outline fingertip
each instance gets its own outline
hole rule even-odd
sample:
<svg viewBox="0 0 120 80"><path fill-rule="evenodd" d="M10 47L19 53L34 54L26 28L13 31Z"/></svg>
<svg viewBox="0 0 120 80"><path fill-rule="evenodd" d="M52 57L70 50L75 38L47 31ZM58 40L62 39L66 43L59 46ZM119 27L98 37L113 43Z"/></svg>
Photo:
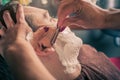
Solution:
<svg viewBox="0 0 120 80"><path fill-rule="evenodd" d="M7 9L5 12L4 10L3 17L4 17L8 15L9 15L9 11Z"/></svg>
<svg viewBox="0 0 120 80"><path fill-rule="evenodd" d="M57 23L57 28L59 28L59 32L62 32L65 28L65 26L63 26L59 23Z"/></svg>
<svg viewBox="0 0 120 80"><path fill-rule="evenodd" d="M62 22L58 21L57 27L61 28L60 29L60 32L64 31L65 27L66 29L65 19L63 22L61 21Z"/></svg>
<svg viewBox="0 0 120 80"><path fill-rule="evenodd" d="M57 26L60 27L61 27L64 21L64 19L62 18L58 18Z"/></svg>
<svg viewBox="0 0 120 80"><path fill-rule="evenodd" d="M17 18L17 22L19 22L19 23L24 21L25 20L24 15L23 6L20 4L18 4L18 8L16 18Z"/></svg>
<svg viewBox="0 0 120 80"><path fill-rule="evenodd" d="M19 9L22 9L23 5L22 7L22 4L18 4Z"/></svg>
<svg viewBox="0 0 120 80"><path fill-rule="evenodd" d="M14 22L10 13L7 9L5 12L4 10L3 17L4 21L6 25L7 26L4 26L8 28L13 27L14 23Z"/></svg>
<svg viewBox="0 0 120 80"><path fill-rule="evenodd" d="M19 11L20 5L21 4L17 4L17 12L16 13Z"/></svg>
<svg viewBox="0 0 120 80"><path fill-rule="evenodd" d="M64 31L66 27L64 26L63 25L60 29L60 32Z"/></svg>
<svg viewBox="0 0 120 80"><path fill-rule="evenodd" d="M23 12L23 6L20 4L18 4L18 11L19 13Z"/></svg>
<svg viewBox="0 0 120 80"><path fill-rule="evenodd" d="M6 10L5 12L4 10L3 17L4 21L8 21L9 17L10 19L10 14L8 10Z"/></svg>

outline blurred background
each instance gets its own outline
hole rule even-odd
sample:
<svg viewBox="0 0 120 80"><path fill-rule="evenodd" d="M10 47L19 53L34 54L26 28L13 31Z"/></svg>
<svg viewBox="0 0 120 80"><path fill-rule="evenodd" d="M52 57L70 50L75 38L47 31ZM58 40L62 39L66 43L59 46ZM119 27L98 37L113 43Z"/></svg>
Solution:
<svg viewBox="0 0 120 80"><path fill-rule="evenodd" d="M82 38L84 43L87 44L89 44L94 47L99 51L101 51L105 53L108 57L117 57L119 56L120 58L120 30L73 30L78 37ZM56 0L17 0L20 1L22 4L27 5L33 6L35 7L47 9L52 17L56 17L57 8L57 4ZM118 8L119 10L120 6L120 0L97 0L97 5L105 9L114 8ZM9 1L11 0L0 0L0 3L3 5Z"/></svg>

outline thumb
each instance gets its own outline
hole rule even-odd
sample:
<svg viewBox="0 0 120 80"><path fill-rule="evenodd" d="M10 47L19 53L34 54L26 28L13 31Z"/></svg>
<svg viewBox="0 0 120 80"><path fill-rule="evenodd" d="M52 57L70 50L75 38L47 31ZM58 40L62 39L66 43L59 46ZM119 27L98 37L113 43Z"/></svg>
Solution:
<svg viewBox="0 0 120 80"><path fill-rule="evenodd" d="M68 1L61 1L61 2L59 6L57 14L58 18L58 26L61 27L62 27L62 25L64 21L67 16L74 12L74 6L73 1L75 0L72 0Z"/></svg>
<svg viewBox="0 0 120 80"><path fill-rule="evenodd" d="M77 17L69 17L71 18L67 18L65 19L63 24L61 25L63 26L67 26L73 29L86 29L84 21L81 20Z"/></svg>

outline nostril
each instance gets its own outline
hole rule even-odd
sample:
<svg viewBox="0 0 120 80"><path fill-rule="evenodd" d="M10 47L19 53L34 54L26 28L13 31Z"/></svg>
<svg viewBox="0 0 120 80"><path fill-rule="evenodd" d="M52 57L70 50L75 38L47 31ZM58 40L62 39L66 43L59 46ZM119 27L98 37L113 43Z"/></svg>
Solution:
<svg viewBox="0 0 120 80"><path fill-rule="evenodd" d="M44 27L45 32L46 32L50 29L48 27Z"/></svg>

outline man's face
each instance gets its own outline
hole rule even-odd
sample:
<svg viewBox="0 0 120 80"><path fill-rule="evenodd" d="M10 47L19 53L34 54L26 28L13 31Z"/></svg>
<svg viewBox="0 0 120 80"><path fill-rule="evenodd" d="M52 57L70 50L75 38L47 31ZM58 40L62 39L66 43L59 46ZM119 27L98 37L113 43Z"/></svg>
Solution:
<svg viewBox="0 0 120 80"><path fill-rule="evenodd" d="M56 27L56 24L57 20L51 17L50 16L47 10L41 9L30 7L23 7L25 8L24 10L26 17L26 19L28 23L31 27L34 32L34 36L32 41L31 39L31 42L34 48L38 54L43 52L43 50L51 47L52 45L51 46L51 41L53 37Z"/></svg>
<svg viewBox="0 0 120 80"><path fill-rule="evenodd" d="M56 28L57 20L53 18L50 17L48 11L42 9L30 7L24 7L24 11L26 19L28 23L34 32L33 39L32 38L31 43L35 50L38 55L38 56L43 63L44 65L48 70L51 74L59 80L62 80L68 77L66 76L68 75L64 74L64 72L65 67L63 67L63 66L59 60L57 53L56 53L52 47L50 42L53 35ZM42 47L43 45L48 47L47 49L43 51Z"/></svg>
<svg viewBox="0 0 120 80"><path fill-rule="evenodd" d="M66 67L61 63L61 59L63 61L68 60L67 56L62 58L58 58L60 57L60 55L64 56L68 54L66 53L64 53L64 46L66 51L67 49L68 51L68 49L70 47L74 49L74 47L69 46L70 45L69 44L66 46L64 45L68 43L72 43L71 40L72 37L70 35L74 36L76 36L71 32L70 31L69 29L68 32L65 32L59 34L59 39L58 37L56 41L56 42L58 46L57 45L57 50L58 48L60 49L61 48L60 52L58 55L59 50L58 50L57 54L53 49L51 44L51 40L56 28L57 20L49 16L49 15L48 11L42 9L30 7L24 7L26 19L28 23L31 27L34 32L33 39L31 40L31 44L32 44L37 54L41 56L38 56L50 73L56 78L58 79L56 80L70 80L71 76L70 75L65 73ZM73 71L73 75L77 75L78 76L80 70L79 69L74 72ZM67 36L62 36L64 34L69 34L69 35L70 36L65 37ZM78 52L77 55L75 54L75 60L77 60L76 56L79 54ZM68 38L68 42L67 43L66 38ZM44 48L47 47L44 51L43 48ZM70 52L70 53L74 54L74 52ZM80 46L81 44L81 39L80 41ZM75 37L74 37L75 39L77 38ZM68 46L69 47L68 48L66 47ZM78 40L77 43L78 45ZM68 33L72 33L70 34ZM60 42L60 46L59 44ZM68 53L69 55L69 51ZM61 34L61 37L60 35ZM55 46L54 47L55 49ZM70 55L71 57L71 54Z"/></svg>

